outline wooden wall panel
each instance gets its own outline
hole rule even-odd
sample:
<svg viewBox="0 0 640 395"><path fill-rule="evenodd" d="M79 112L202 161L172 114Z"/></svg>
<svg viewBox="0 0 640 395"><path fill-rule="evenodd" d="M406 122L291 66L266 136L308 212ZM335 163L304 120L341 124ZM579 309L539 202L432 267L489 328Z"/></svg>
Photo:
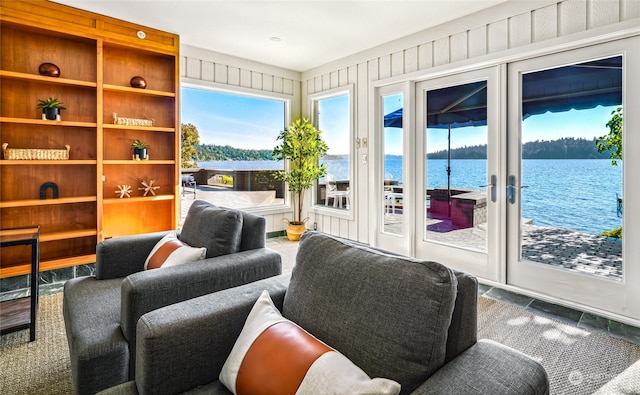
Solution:
<svg viewBox="0 0 640 395"><path fill-rule="evenodd" d="M279 77L274 77L273 80L273 91L277 93L282 93L283 91L283 78Z"/></svg>
<svg viewBox="0 0 640 395"><path fill-rule="evenodd" d="M469 57L471 58L487 54L487 29L485 25L472 29L468 32L469 50Z"/></svg>
<svg viewBox="0 0 640 395"><path fill-rule="evenodd" d="M283 82L283 93L287 95L294 95L295 91L294 86L299 86L299 82L295 81L295 85L293 80L288 79L284 79Z"/></svg>
<svg viewBox="0 0 640 395"><path fill-rule="evenodd" d="M262 89L265 91L274 92L274 88L273 77L272 75L267 75L263 74L263 80Z"/></svg>
<svg viewBox="0 0 640 395"><path fill-rule="evenodd" d="M439 39L434 42L433 49L434 59L433 57L434 62L434 66L438 66L450 63L450 46L449 37L445 37Z"/></svg>
<svg viewBox="0 0 640 395"><path fill-rule="evenodd" d="M418 47L412 47L404 50L404 69L406 73L410 73L418 70Z"/></svg>
<svg viewBox="0 0 640 395"><path fill-rule="evenodd" d="M379 79L382 79L387 78L392 76L391 71L391 54L387 55L386 55L379 58L378 67L378 75Z"/></svg>
<svg viewBox="0 0 640 395"><path fill-rule="evenodd" d="M197 59L190 58L186 58L186 65L185 70L184 68L187 77L197 79L202 79L201 70L201 61Z"/></svg>
<svg viewBox="0 0 640 395"><path fill-rule="evenodd" d="M214 63L206 61L202 61L201 64L202 69L201 70L201 79L207 81L215 81L215 67Z"/></svg>
<svg viewBox="0 0 640 395"><path fill-rule="evenodd" d="M493 53L508 49L509 30L508 27L508 21L509 20L505 19L489 24L488 29L488 52Z"/></svg>
<svg viewBox="0 0 640 395"><path fill-rule="evenodd" d="M418 47L418 66L420 70L431 68L433 65L433 46L432 42L428 42L430 43L423 44Z"/></svg>
<svg viewBox="0 0 640 395"><path fill-rule="evenodd" d="M636 0L621 0L621 20L627 20L635 18L640 18L640 1Z"/></svg>
<svg viewBox="0 0 640 395"><path fill-rule="evenodd" d="M250 88L251 86L251 80L252 82L251 76L252 72L250 70L246 69L240 69L240 86L246 88Z"/></svg>
<svg viewBox="0 0 640 395"><path fill-rule="evenodd" d="M531 13L525 13L509 18L509 48L514 48L526 45L532 43L531 34Z"/></svg>
<svg viewBox="0 0 640 395"><path fill-rule="evenodd" d="M588 0L587 21L587 27L590 29L618 22L620 14L620 5L618 1Z"/></svg>
<svg viewBox="0 0 640 395"><path fill-rule="evenodd" d="M262 77L262 73L256 72L252 72L251 79L251 88L259 90L263 90L262 81L263 83Z"/></svg>
<svg viewBox="0 0 640 395"><path fill-rule="evenodd" d="M398 51L391 54L391 76L395 76L404 74L404 51Z"/></svg>
<svg viewBox="0 0 640 395"><path fill-rule="evenodd" d="M227 69L228 75L228 84L231 85L236 86L240 86L240 69L236 67L231 67L230 65Z"/></svg>
<svg viewBox="0 0 640 395"><path fill-rule="evenodd" d="M587 29L587 0L573 0L571 1L564 1L558 5L559 21L559 35L562 36L583 31Z"/></svg>
<svg viewBox="0 0 640 395"><path fill-rule="evenodd" d="M468 56L468 35L467 31L465 31L451 36L450 41L450 53L451 61L454 62L466 59Z"/></svg>
<svg viewBox="0 0 640 395"><path fill-rule="evenodd" d="M227 72L227 66L225 65L216 63L215 66L215 72L214 70L215 78L215 82L223 84L227 84L228 83Z"/></svg>
<svg viewBox="0 0 640 395"><path fill-rule="evenodd" d="M556 4L533 11L533 23L532 30L533 42L539 42L557 37L558 31L558 8Z"/></svg>

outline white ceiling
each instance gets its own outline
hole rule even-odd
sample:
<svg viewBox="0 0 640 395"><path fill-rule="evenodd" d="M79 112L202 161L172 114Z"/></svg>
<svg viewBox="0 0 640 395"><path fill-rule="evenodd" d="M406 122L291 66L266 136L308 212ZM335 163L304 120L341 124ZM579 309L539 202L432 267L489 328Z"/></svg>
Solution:
<svg viewBox="0 0 640 395"><path fill-rule="evenodd" d="M296 71L305 71L324 64L493 6L507 0L404 0L386 1L348 0L339 1L317 0L313 1L225 0L137 0L133 1L109 0L54 0L60 3L180 35L181 43ZM280 42L271 42L270 37L280 37Z"/></svg>

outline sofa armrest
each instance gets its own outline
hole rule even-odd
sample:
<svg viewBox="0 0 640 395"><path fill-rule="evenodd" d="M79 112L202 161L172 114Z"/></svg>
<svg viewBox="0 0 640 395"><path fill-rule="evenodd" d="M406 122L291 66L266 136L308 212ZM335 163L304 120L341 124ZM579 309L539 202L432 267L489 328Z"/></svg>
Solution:
<svg viewBox="0 0 640 395"><path fill-rule="evenodd" d="M135 371L136 385L139 392L146 394L179 393L218 380L219 373L243 327L248 314L263 290L267 290L277 307L281 309L290 278L289 273L206 295L149 312L140 319L137 325L137 360Z"/></svg>
<svg viewBox="0 0 640 395"><path fill-rule="evenodd" d="M445 365L430 377L411 394L417 395L432 394L460 394L531 395L549 395L549 381L545 369L537 362L528 356L514 349L490 340L482 339Z"/></svg>
<svg viewBox="0 0 640 395"><path fill-rule="evenodd" d="M132 349L135 344L136 324L139 318L147 312L192 298L281 274L282 266L280 253L264 248L235 253L197 261L177 266L138 272L128 276L123 280L121 288L121 325L125 337L129 342Z"/></svg>
<svg viewBox="0 0 640 395"><path fill-rule="evenodd" d="M155 245L169 232L159 232L106 239L97 245L96 250L96 278L100 280L122 278L134 273L144 270L144 262Z"/></svg>

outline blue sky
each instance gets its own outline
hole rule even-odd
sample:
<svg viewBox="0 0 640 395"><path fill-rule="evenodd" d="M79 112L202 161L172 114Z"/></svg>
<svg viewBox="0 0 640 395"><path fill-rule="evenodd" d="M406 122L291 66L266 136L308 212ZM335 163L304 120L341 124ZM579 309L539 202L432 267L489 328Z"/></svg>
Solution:
<svg viewBox="0 0 640 395"><path fill-rule="evenodd" d="M201 144L227 145L249 149L272 149L276 144L275 137L285 126L283 101L214 92L200 89L183 88L181 122L195 124L199 131ZM605 125L615 107L599 107L593 109L536 115L524 120L523 135L523 142L539 140L553 140L565 137L577 137L591 139L609 133ZM348 146L344 139L348 126L347 96L322 101L320 129L327 129L323 137L329 146L329 154L345 154ZM486 144L486 127L454 129L451 144L451 148ZM401 154L401 130L397 128L385 128L386 154ZM437 130L429 134L428 153L447 149L447 130ZM385 114L396 110L402 105L400 94L385 97L384 106Z"/></svg>
<svg viewBox="0 0 640 395"><path fill-rule="evenodd" d="M198 89L182 88L181 104L181 123L193 123L198 129L201 143L205 144L226 145L248 149L273 149L276 144L275 138L280 130L285 127L284 112L285 105L283 101L222 93Z"/></svg>

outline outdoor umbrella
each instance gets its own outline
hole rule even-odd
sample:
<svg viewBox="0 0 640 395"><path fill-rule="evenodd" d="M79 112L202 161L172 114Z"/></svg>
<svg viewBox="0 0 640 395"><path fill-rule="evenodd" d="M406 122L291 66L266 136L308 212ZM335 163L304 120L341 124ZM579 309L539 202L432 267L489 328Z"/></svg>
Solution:
<svg viewBox="0 0 640 395"><path fill-rule="evenodd" d="M432 90L427 93L427 128L448 129L447 168L447 193L450 217L451 187L451 129L472 126L482 126L487 124L487 85L484 81ZM387 114L384 118L384 126L402 128L402 108Z"/></svg>

